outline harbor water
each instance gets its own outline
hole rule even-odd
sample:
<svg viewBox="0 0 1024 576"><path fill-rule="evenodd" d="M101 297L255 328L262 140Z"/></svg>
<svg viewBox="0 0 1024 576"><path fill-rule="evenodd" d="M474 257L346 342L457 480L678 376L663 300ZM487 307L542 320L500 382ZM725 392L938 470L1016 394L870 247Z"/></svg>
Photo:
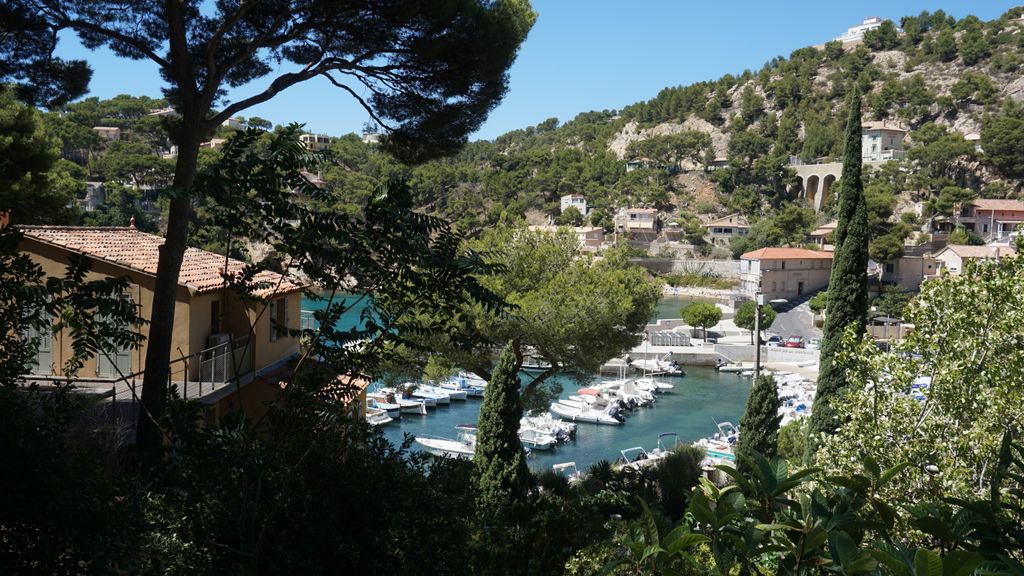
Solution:
<svg viewBox="0 0 1024 576"><path fill-rule="evenodd" d="M659 433L676 432L680 440L689 443L714 433L718 422L728 421L737 423L744 410L752 382L735 374L717 372L713 367L686 367L687 376L658 378L675 385L675 389L669 393L657 395L657 401L651 406L629 412L624 424L617 426L578 423L576 440L558 446L554 451L534 451L529 463L534 470L548 469L555 463L574 461L581 470L602 459L616 461L621 450L637 446L650 450L655 448ZM428 435L455 439L458 433L454 426L477 423L482 399L472 398L465 401L452 401L450 406L430 409L427 416L403 414L402 418L382 427L385 437L398 446L407 436ZM678 318L680 308L690 302L680 297L666 297L659 301L654 318ZM346 327L358 325L363 306L359 305L343 316L339 324ZM578 386L574 380L566 376L555 376L563 386L562 398L576 393ZM324 304L303 299L303 310L322 308Z"/></svg>
<svg viewBox="0 0 1024 576"><path fill-rule="evenodd" d="M618 426L578 423L576 439L560 446L551 451L534 451L529 461L530 468L538 471L550 468L552 464L574 460L581 471L603 458L614 462L623 449L640 446L649 451L655 447L659 433L676 432L681 442L690 443L717 431L716 423L726 421L736 424L743 412L752 382L735 374L721 373L710 367L687 367L687 377L658 378L676 386L672 392L657 395L655 404L628 413L625 423ZM406 436L429 435L455 439L457 435L456 425L477 423L482 398L452 401L452 405L429 410L426 416L403 414L401 419L383 426L384 436L397 446ZM567 377L562 380L564 399L576 392L577 384Z"/></svg>

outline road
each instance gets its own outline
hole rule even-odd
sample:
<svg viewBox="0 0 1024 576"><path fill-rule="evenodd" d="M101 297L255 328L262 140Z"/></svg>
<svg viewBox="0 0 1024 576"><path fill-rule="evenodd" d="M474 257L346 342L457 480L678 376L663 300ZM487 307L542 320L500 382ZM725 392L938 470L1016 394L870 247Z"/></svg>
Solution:
<svg viewBox="0 0 1024 576"><path fill-rule="evenodd" d="M802 336L805 340L811 338L822 338L821 330L813 326L813 317L807 302L804 302L786 311L784 305L779 312L774 322L768 330L769 333L777 334L784 339L794 335Z"/></svg>

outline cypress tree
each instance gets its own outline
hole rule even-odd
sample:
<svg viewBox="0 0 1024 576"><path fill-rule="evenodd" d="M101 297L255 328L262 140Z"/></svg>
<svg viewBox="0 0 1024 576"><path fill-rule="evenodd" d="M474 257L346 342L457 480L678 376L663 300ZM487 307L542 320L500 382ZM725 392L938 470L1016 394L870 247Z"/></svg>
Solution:
<svg viewBox="0 0 1024 576"><path fill-rule="evenodd" d="M474 479L477 489L477 514L481 529L478 542L477 572L491 574L516 573L518 560L523 556L520 545L525 536L523 523L528 509L525 502L530 488L531 478L518 434L522 412L519 396L520 384L517 377L515 356L510 344L502 353L488 383L480 413L474 460Z"/></svg>
<svg viewBox="0 0 1024 576"><path fill-rule="evenodd" d="M742 457L750 458L755 450L769 460L777 454L778 446L778 435L781 419L779 412L781 404L775 379L772 375L764 374L755 381L746 405L745 412L740 421L740 434L735 450L739 469L744 472L748 472L747 466Z"/></svg>
<svg viewBox="0 0 1024 576"><path fill-rule="evenodd" d="M809 425L805 459L809 461L813 458L820 434L832 434L839 426L832 406L847 383L843 367L835 362L835 357L841 346L843 333L852 324L859 335L864 333L868 309L867 286L867 274L869 234L866 201L862 182L861 133L861 99L859 89L855 87L849 99L843 166L841 181L833 265L827 293L827 315L823 331L820 367L816 396Z"/></svg>

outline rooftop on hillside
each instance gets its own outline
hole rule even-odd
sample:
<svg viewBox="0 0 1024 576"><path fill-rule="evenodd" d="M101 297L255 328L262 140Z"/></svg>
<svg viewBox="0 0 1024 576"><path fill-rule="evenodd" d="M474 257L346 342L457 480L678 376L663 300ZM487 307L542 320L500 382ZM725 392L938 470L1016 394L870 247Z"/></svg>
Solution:
<svg viewBox="0 0 1024 576"><path fill-rule="evenodd" d="M834 255L830 252L818 251L801 248L767 247L745 253L741 257L741 259L748 260L796 260L819 259L832 259Z"/></svg>

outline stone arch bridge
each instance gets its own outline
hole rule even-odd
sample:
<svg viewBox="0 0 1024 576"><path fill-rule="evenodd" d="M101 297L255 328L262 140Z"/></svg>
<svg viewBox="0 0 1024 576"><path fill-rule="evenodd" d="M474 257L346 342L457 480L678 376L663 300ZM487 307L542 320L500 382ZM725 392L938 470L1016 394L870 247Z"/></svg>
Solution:
<svg viewBox="0 0 1024 576"><path fill-rule="evenodd" d="M816 212L820 211L827 201L836 182L841 176L843 166L841 162L831 163L796 165L790 166L795 172L800 181L800 187L799 196L807 201L808 205L812 206Z"/></svg>

